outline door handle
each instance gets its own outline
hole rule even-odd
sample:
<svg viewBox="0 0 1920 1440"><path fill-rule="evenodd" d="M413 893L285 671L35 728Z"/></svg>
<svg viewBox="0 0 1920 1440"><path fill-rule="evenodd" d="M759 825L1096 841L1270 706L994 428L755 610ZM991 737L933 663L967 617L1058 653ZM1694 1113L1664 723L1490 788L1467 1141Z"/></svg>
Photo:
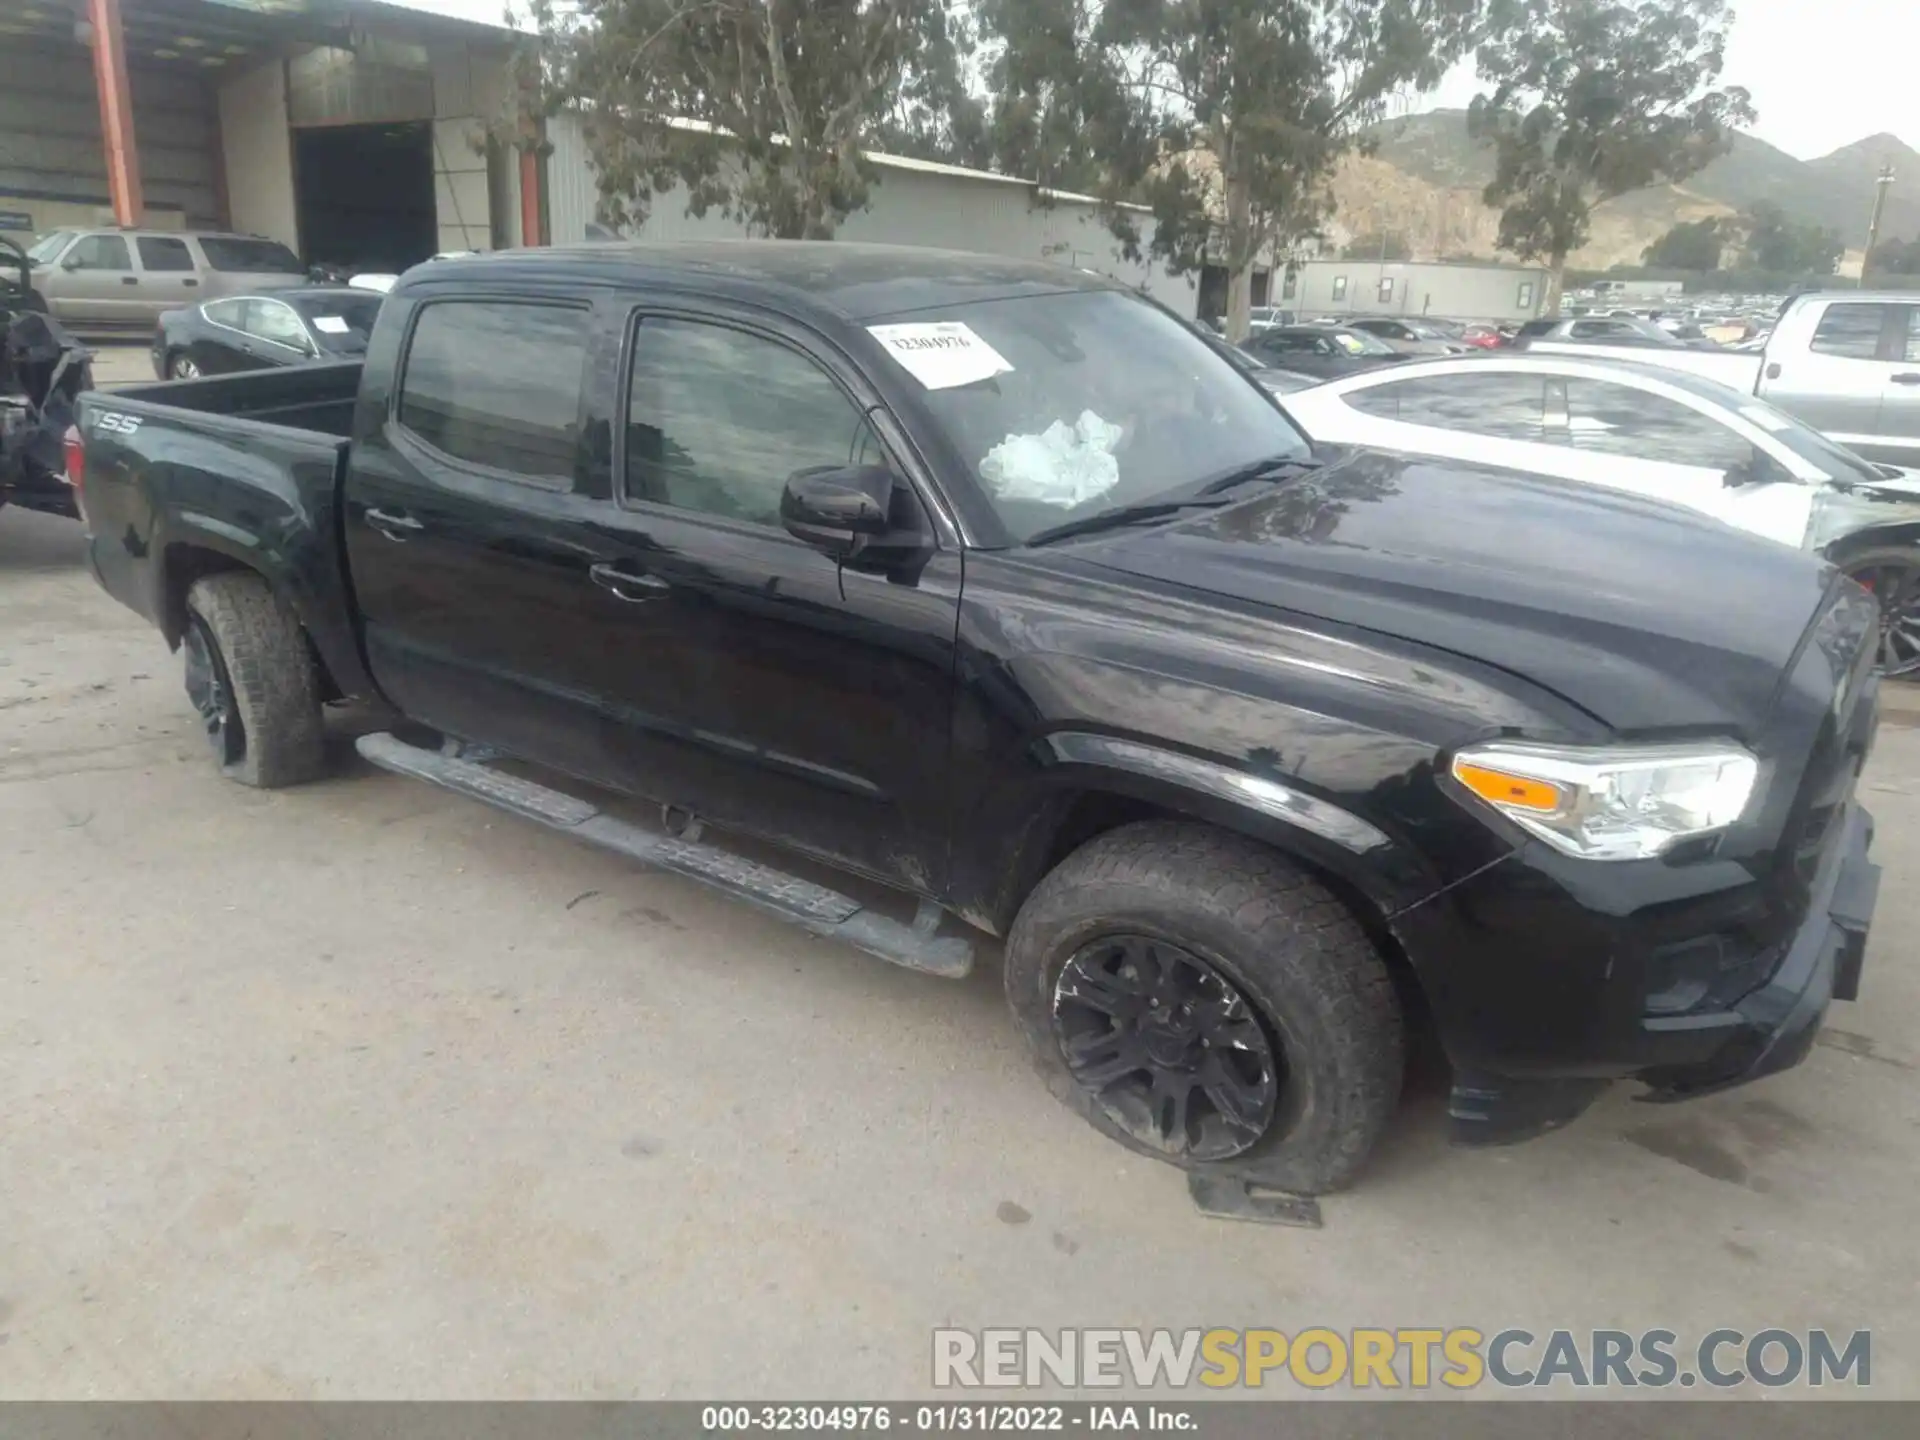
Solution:
<svg viewBox="0 0 1920 1440"><path fill-rule="evenodd" d="M139 281L137 276L123 276L120 282L124 285L137 285Z"/></svg>
<svg viewBox="0 0 1920 1440"><path fill-rule="evenodd" d="M1892 382L1901 385L1920 385L1920 372L1906 372L1892 376Z"/></svg>
<svg viewBox="0 0 1920 1440"><path fill-rule="evenodd" d="M186 278L182 280L183 286L190 288L197 287L199 283L197 279L193 278Z"/></svg>
<svg viewBox="0 0 1920 1440"><path fill-rule="evenodd" d="M423 522L403 512L390 512L370 507L363 513L366 523L392 541L403 542L413 533L424 529Z"/></svg>
<svg viewBox="0 0 1920 1440"><path fill-rule="evenodd" d="M638 603L658 598L672 588L670 582L654 575L638 574L623 570L612 564L600 563L590 566L588 573L593 583L607 590L623 601Z"/></svg>

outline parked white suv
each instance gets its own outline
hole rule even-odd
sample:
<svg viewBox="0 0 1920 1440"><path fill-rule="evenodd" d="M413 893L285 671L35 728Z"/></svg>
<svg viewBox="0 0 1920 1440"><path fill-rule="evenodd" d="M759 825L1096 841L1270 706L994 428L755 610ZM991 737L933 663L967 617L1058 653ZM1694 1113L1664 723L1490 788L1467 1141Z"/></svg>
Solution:
<svg viewBox="0 0 1920 1440"><path fill-rule="evenodd" d="M77 331L123 330L149 333L162 312L214 298L304 284L307 272L293 252L277 241L254 236L220 233L77 228L50 231L36 238L29 250L34 288L44 297L53 316Z"/></svg>

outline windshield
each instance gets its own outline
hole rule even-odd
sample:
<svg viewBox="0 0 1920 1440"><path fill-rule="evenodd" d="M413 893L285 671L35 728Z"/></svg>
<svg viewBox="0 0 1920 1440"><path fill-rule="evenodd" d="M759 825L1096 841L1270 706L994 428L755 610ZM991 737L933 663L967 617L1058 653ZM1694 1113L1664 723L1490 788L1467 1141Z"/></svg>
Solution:
<svg viewBox="0 0 1920 1440"><path fill-rule="evenodd" d="M54 230L35 238L26 251L31 265L48 265L59 255L76 232L65 230Z"/></svg>
<svg viewBox="0 0 1920 1440"><path fill-rule="evenodd" d="M360 353L364 351L384 298L374 293L342 295L336 292L303 295L298 292L281 292L275 297L287 300L300 312L323 350L336 353Z"/></svg>
<svg viewBox="0 0 1920 1440"><path fill-rule="evenodd" d="M925 387L925 405L1011 534L1021 541L1047 528L1198 484L1269 457L1308 459L1307 443L1257 387L1181 321L1141 298L1121 291L1083 291L959 304L880 321L869 327L898 363Z"/></svg>
<svg viewBox="0 0 1920 1440"><path fill-rule="evenodd" d="M272 240L226 236L203 236L199 236L199 243L209 265L214 271L286 274L305 274L304 269L297 257L284 245Z"/></svg>

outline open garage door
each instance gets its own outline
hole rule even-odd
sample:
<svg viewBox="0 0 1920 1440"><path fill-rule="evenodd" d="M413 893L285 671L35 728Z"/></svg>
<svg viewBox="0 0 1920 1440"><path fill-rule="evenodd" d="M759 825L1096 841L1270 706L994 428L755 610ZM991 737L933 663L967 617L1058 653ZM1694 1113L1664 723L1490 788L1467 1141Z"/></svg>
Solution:
<svg viewBox="0 0 1920 1440"><path fill-rule="evenodd" d="M294 129L295 185L302 248L307 262L337 264L350 270L397 273L432 256L438 250L432 122L336 125Z"/></svg>

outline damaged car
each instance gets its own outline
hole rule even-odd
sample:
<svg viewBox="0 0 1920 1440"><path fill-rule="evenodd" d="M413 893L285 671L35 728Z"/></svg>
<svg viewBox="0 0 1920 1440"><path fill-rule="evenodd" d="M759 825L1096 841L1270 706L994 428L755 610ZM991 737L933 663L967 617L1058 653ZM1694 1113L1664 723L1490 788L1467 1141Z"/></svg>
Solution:
<svg viewBox="0 0 1920 1440"><path fill-rule="evenodd" d="M1493 466L1633 493L1687 507L1754 535L1822 555L1876 595L1880 605L1879 662L1887 675L1920 677L1920 472L1865 459L1765 401L1684 371L1627 361L1524 352L1425 362L1336 381L1282 401L1290 414L1319 444L1354 445Z"/></svg>
<svg viewBox="0 0 1920 1440"><path fill-rule="evenodd" d="M66 479L65 438L75 422L77 397L90 386L90 353L47 314L44 300L33 287L27 254L12 242L0 237L0 507L10 504L69 517L77 516L74 494Z"/></svg>

